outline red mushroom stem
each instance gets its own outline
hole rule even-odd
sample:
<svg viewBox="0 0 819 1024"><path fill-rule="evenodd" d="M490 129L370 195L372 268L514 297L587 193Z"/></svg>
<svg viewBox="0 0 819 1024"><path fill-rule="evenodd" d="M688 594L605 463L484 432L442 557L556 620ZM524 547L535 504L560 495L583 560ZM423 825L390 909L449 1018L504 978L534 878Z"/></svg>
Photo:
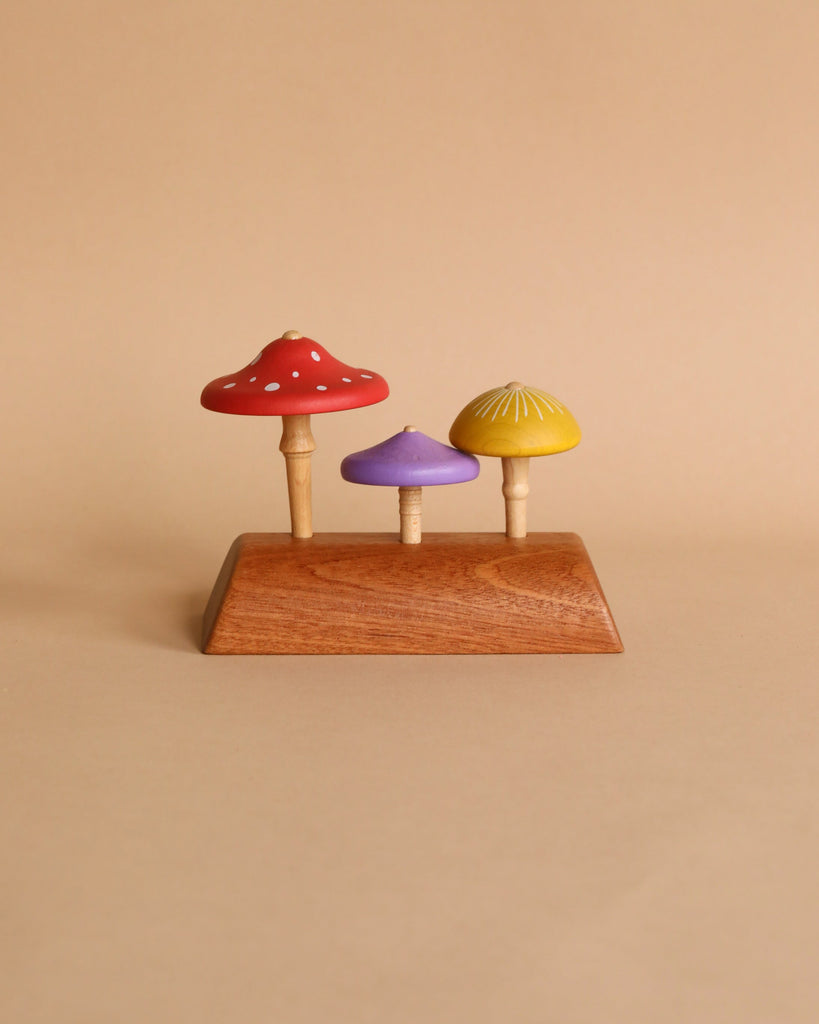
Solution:
<svg viewBox="0 0 819 1024"><path fill-rule="evenodd" d="M285 458L291 523L291 533L294 538L312 538L311 481L310 457L316 446L311 430L309 414L282 415L283 427L282 437L279 447Z"/></svg>

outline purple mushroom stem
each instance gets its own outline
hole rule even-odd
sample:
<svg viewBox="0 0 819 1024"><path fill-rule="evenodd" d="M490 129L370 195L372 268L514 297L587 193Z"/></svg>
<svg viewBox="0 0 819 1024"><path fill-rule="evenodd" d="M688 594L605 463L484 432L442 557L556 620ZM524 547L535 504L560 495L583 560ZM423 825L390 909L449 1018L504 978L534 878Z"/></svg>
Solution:
<svg viewBox="0 0 819 1024"><path fill-rule="evenodd" d="M420 543L422 536L422 486L398 486L399 504L400 534L401 543L412 544ZM405 426L402 433L418 433L417 428L413 426Z"/></svg>
<svg viewBox="0 0 819 1024"><path fill-rule="evenodd" d="M399 500L400 536L401 543L420 543L422 535L422 486L398 486ZM412 426L405 426L403 433L417 433L417 428Z"/></svg>
<svg viewBox="0 0 819 1024"><path fill-rule="evenodd" d="M434 440L410 425L401 432L371 448L347 456L341 463L341 474L344 479L359 484L398 487L399 496L400 536L402 543L415 544L421 542L422 486L458 483L474 479L479 474L479 463L475 457Z"/></svg>

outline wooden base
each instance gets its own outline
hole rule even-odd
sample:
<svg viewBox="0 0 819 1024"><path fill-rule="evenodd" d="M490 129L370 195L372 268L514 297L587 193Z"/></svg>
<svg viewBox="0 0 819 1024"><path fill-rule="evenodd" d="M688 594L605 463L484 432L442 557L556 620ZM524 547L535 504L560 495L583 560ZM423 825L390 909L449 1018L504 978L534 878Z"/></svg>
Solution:
<svg viewBox="0 0 819 1024"><path fill-rule="evenodd" d="M499 534L424 534L421 544L401 544L395 534L326 534L295 540L288 534L245 534L235 539L219 575L205 613L203 651L213 654L268 654L607 653L623 651L620 639L582 539L572 533L537 533L518 540Z"/></svg>

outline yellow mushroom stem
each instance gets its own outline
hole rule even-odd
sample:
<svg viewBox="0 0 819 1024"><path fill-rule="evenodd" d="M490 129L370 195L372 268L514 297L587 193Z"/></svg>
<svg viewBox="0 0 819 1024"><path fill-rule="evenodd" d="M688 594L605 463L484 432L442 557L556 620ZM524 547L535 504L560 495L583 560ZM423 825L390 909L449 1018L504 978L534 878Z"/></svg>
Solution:
<svg viewBox="0 0 819 1024"><path fill-rule="evenodd" d="M502 457L503 482L502 491L505 500L506 522L506 536L512 538L525 538L527 534L526 513L526 502L529 491L528 479L529 465L529 457Z"/></svg>
<svg viewBox="0 0 819 1024"><path fill-rule="evenodd" d="M291 521L291 533L294 538L312 538L311 481L310 457L316 446L310 429L310 414L283 415L283 431L279 448L286 460L287 483Z"/></svg>
<svg viewBox="0 0 819 1024"><path fill-rule="evenodd" d="M422 488L418 486L400 486L398 489L399 497L400 532L401 543L410 544L420 543L422 534Z"/></svg>

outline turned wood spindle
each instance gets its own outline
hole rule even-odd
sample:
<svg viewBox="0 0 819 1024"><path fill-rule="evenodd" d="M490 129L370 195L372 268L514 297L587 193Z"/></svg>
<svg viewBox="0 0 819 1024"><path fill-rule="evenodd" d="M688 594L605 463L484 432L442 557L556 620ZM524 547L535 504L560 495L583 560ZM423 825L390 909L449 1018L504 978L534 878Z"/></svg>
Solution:
<svg viewBox="0 0 819 1024"><path fill-rule="evenodd" d="M309 414L282 415L283 429L279 449L285 457L292 536L296 538L311 538L312 534L311 456L316 446L311 430Z"/></svg>
<svg viewBox="0 0 819 1024"><path fill-rule="evenodd" d="M400 538L402 543L409 544L415 544L420 543L422 535L422 487L402 486L398 488L399 498Z"/></svg>
<svg viewBox="0 0 819 1024"><path fill-rule="evenodd" d="M529 468L529 457L503 457L502 462L503 481L502 492L505 500L506 536L512 538L522 538L527 536L527 499L529 492L528 476Z"/></svg>

